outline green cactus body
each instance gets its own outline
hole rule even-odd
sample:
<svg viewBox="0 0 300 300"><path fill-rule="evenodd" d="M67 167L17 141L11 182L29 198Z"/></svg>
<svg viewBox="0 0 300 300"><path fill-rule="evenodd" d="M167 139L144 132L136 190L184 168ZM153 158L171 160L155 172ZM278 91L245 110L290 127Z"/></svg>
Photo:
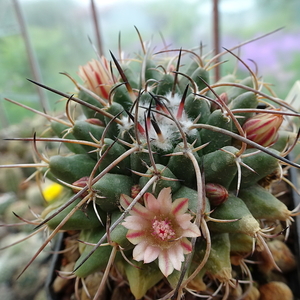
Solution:
<svg viewBox="0 0 300 300"><path fill-rule="evenodd" d="M212 276L220 282L226 283L232 278L231 273L232 269L230 259L230 241L228 233L223 233L219 234L215 234L212 238L212 247L208 261L206 265L206 273Z"/></svg>
<svg viewBox="0 0 300 300"><path fill-rule="evenodd" d="M101 109L103 106L99 101L90 95L86 92L82 90L80 90L78 94L78 98L89 104ZM103 121L104 120L104 116L98 112L86 106L82 105L82 110L84 114L87 118L98 118L98 119Z"/></svg>
<svg viewBox="0 0 300 300"><path fill-rule="evenodd" d="M158 69L156 64L153 60L149 58L145 58L145 81L150 80L159 82L162 78L162 74L160 70Z"/></svg>
<svg viewBox="0 0 300 300"><path fill-rule="evenodd" d="M258 101L256 95L252 92L246 92L234 98L230 104L230 109L240 109L244 108L247 109L256 108L258 105ZM246 121L248 119L254 115L254 113L236 113L235 116L240 124L242 126ZM239 130L233 128L235 133Z"/></svg>
<svg viewBox="0 0 300 300"><path fill-rule="evenodd" d="M244 188L249 187L253 185L263 178L277 170L279 166L277 159L263 152L254 153L257 151L254 149L249 149L245 151L245 155L253 153L253 155L245 156L242 160L243 163L251 168L251 170L246 167L242 166L241 171L243 179L241 183L241 187ZM237 181L237 174L230 187L233 189L236 187ZM271 150L275 153L278 154L277 150Z"/></svg>
<svg viewBox="0 0 300 300"><path fill-rule="evenodd" d="M108 117L106 117L105 115L104 120L107 127L108 125L105 137L113 139L118 136L119 132L119 128L117 123L115 122L111 122L112 119ZM116 102L114 102L104 110L108 113L115 117L116 116L125 111L122 105Z"/></svg>
<svg viewBox="0 0 300 300"><path fill-rule="evenodd" d="M190 118L194 119L199 118L197 122L198 124L203 123L207 123L209 117L211 113L210 110L210 106L207 100L200 97L196 95L191 94L186 98L185 105L185 111Z"/></svg>
<svg viewBox="0 0 300 300"><path fill-rule="evenodd" d="M181 155L175 155L170 157L167 167L171 170L178 179L182 181L183 184L189 187L195 187L196 185L196 176L192 161L183 153L187 150L185 150L184 147L183 143L179 143L174 149L174 153L182 152L183 154ZM200 162L200 158L197 153L193 153L198 162L199 160ZM185 170L186 171L182 172L182 166L184 166ZM188 147L193 148L189 144Z"/></svg>
<svg viewBox="0 0 300 300"><path fill-rule="evenodd" d="M258 219L263 219L271 221L275 221L278 220L283 221L287 221L290 219L291 213L288 209L284 203L279 200L263 187L257 184L256 184L249 187L241 190L239 195L243 200L254 217Z"/></svg>
<svg viewBox="0 0 300 300"><path fill-rule="evenodd" d="M192 73L191 78L195 83L197 85L198 91L202 91L200 90L207 88L207 84L205 84L209 82L209 75L208 71L207 71L201 67L199 67Z"/></svg>
<svg viewBox="0 0 300 300"><path fill-rule="evenodd" d="M134 70L134 67L133 62L129 62L129 63L121 65L123 71L127 79L127 82L130 84L131 88L135 89L139 89L139 85L137 80L136 79L136 74Z"/></svg>
<svg viewBox="0 0 300 300"><path fill-rule="evenodd" d="M79 246L80 256L75 265L74 275L84 280L89 274L109 268L103 273L111 280L123 276L115 286L120 286L120 282L129 282L131 293L139 300L162 278L166 277L174 290L179 280L183 279L179 292L195 291L200 293L208 287L213 289L216 280L229 294L233 282L230 255L242 256L247 255L254 249L252 241L258 240L258 246L264 246L265 229L260 227L261 219L276 223L281 220L291 224L293 212L258 184L276 174L281 166L279 160L289 163L281 153L296 135L288 129L279 128L283 117L279 108L281 102L273 96L265 94L266 102L276 102L265 110L272 115L271 123L259 125L268 131L266 144L256 137L256 125L243 126L245 122L250 123L257 114L256 108L263 92L254 90L258 81L254 74L241 80L232 74L226 75L217 82L213 82L214 59L209 60L196 54L190 58L190 51L180 60L185 51L170 51L170 58L165 52L161 60L158 53L152 56L143 46L143 54L131 60L117 60L113 57L114 65L110 66L103 56L97 65L95 59L81 74L86 88L102 94L94 98L82 87L77 95L89 108L76 98L70 98L65 110L70 124L50 116L52 132L60 138L39 138L25 139L37 143L51 141L52 150L49 159L35 147L36 154L43 162L34 164L37 170L70 190L82 192L77 197L72 193L59 195L56 202L50 203L39 219L31 223L40 225L51 230L57 229L65 221L60 231L80 231ZM52 145L61 143L63 137L79 143L65 143L64 153ZM83 109L71 119L71 106L72 100ZM191 266L184 265L187 253L193 253ZM203 267L190 282L189 277L202 263ZM112 250L117 252L115 263L109 260ZM223 298L221 286L213 297ZM156 298L173 297L172 291ZM87 260L96 243L101 244ZM113 263L113 277L107 274ZM76 198L70 205L66 205L72 196ZM281 133L278 142L275 137L279 129ZM236 119L242 127L237 129ZM154 298L152 292L145 297ZM285 104L284 113L290 110ZM197 291L196 282L202 286ZM182 270L188 271L181 278ZM75 214L67 216L73 209ZM51 218L61 208L60 213ZM297 164L289 162L299 168Z"/></svg>
<svg viewBox="0 0 300 300"><path fill-rule="evenodd" d="M232 83L236 82L236 76L232 74L227 74L219 79L216 83L217 84L225 84ZM220 86L213 88L213 89L216 94L221 95L223 93L227 93L227 91L232 87L229 85L222 85L224 86Z"/></svg>
<svg viewBox="0 0 300 300"><path fill-rule="evenodd" d="M210 229L214 231L220 232L237 233L243 233L248 235L254 237L260 229L259 223L257 221L252 215L243 200L233 195L229 195L227 201L220 205L211 213L211 217L222 220L232 220L234 221L225 223L211 222L208 223Z"/></svg>
<svg viewBox="0 0 300 300"><path fill-rule="evenodd" d="M187 68L184 73L185 74L189 76L191 76L194 72L195 70L199 68L199 63L195 60L193 60ZM190 83L188 78L184 76L182 76L179 81L179 86L182 92L183 92L187 85Z"/></svg>
<svg viewBox="0 0 300 300"><path fill-rule="evenodd" d="M99 219L95 213L94 209L90 204L85 208L80 208L76 210L76 211L67 221L61 228L61 230L74 230L91 229L99 226ZM65 209L47 222L47 226L51 229L55 229L67 215L79 203L81 199L77 199ZM48 210L52 210L46 215L44 219L49 218L59 210L62 202L63 205L68 198L66 198L65 201L61 201L57 203L52 204L53 207L48 207ZM102 216L105 216L100 210L96 212Z"/></svg>
<svg viewBox="0 0 300 300"><path fill-rule="evenodd" d="M214 151L203 156L203 167L205 179L206 183L217 183L222 185L226 188L228 188L237 173L237 169L235 153L237 153L238 149L232 146L226 146L219 150ZM226 176L223 175L226 174Z"/></svg>
<svg viewBox="0 0 300 300"><path fill-rule="evenodd" d="M171 187L172 193L174 193L179 189L181 185L177 178L168 167L165 166L160 164L156 164L155 166L159 174L158 175L159 177L157 181L153 187L154 189L153 191L152 187L148 189L149 192L153 192L153 193L156 197L160 191L164 188L167 187ZM140 182L141 187L144 187L151 177L146 176L142 176L140 179L139 184ZM155 169L151 167L145 174L146 175L156 175L155 173ZM162 176L166 178L170 178L171 180L160 178Z"/></svg>
<svg viewBox="0 0 300 300"><path fill-rule="evenodd" d="M220 282L224 283L228 282L232 278L231 273L232 269L230 261L230 242L228 233L217 233L213 235L211 242L211 249L209 257L207 263L204 268L206 274L212 277ZM203 259L206 249L206 244L202 241L197 243L195 247L195 251L193 261L200 261Z"/></svg>
<svg viewBox="0 0 300 300"><path fill-rule="evenodd" d="M97 194L96 202L102 210L107 211L112 211L117 209L119 204L120 195L123 194L130 195L131 189L133 185L133 181L131 177L125 175L117 174L106 173L103 177L98 180L92 187Z"/></svg>
<svg viewBox="0 0 300 300"><path fill-rule="evenodd" d="M229 234L230 244L230 252L234 255L236 254L241 255L239 254L245 255L251 253L253 250L253 238L250 236L246 234L242 233L231 233Z"/></svg>
<svg viewBox="0 0 300 300"><path fill-rule="evenodd" d="M99 140L102 136L103 130L104 132L104 127L102 126L96 125L88 122L89 119L85 120L82 120L84 121L79 120L74 123L72 130L72 132L75 138L79 140L84 140L93 142L94 140L91 138L93 137L97 140ZM86 149L90 151L90 148Z"/></svg>
<svg viewBox="0 0 300 300"><path fill-rule="evenodd" d="M119 103L122 107L123 108L129 111L132 105L132 101L130 96L125 85L124 84L122 85L118 84L113 88L115 88L114 91L113 99L114 103ZM113 114L115 115L114 112Z"/></svg>
<svg viewBox="0 0 300 300"><path fill-rule="evenodd" d="M71 128L63 124L58 122L52 121L51 124L51 128L58 137L72 140L76 140L76 138L72 132ZM86 152L86 150L82 145L74 143L64 143L65 146L72 152L76 154L85 154Z"/></svg>
<svg viewBox="0 0 300 300"><path fill-rule="evenodd" d="M73 134L76 139L81 140L93 142L95 143L94 139L99 140L101 137L105 127L96 125L90 123L85 120L81 121L82 120L79 120L75 122L73 126L72 131ZM96 148L91 146L85 145L81 145L92 158L97 159L97 150L95 153Z"/></svg>
<svg viewBox="0 0 300 300"><path fill-rule="evenodd" d="M173 195L173 199L184 198L188 198L189 200L189 204L188 208L194 213L197 213L198 201L199 203L198 196L198 192L194 189L190 188L186 186L181 186ZM210 212L210 204L206 197L205 202L205 212L208 213Z"/></svg>
<svg viewBox="0 0 300 300"><path fill-rule="evenodd" d="M231 144L232 138L229 136L225 135L222 133L216 132L206 129L201 129L200 133L201 141L204 144L209 142L209 144L203 149L203 153L205 154L210 153L221 148L225 146L230 146ZM225 129L229 131L232 131L232 121L229 117L225 116L221 110L215 110L210 116L208 119L207 124L210 125Z"/></svg>
<svg viewBox="0 0 300 300"><path fill-rule="evenodd" d="M164 74L160 80L155 90L155 92L157 95L161 95L164 96L171 92L174 84L174 75L168 74Z"/></svg>
<svg viewBox="0 0 300 300"><path fill-rule="evenodd" d="M239 87L234 86L227 90L228 101L230 102L237 97L242 94L248 91L247 90L247 89ZM253 88L253 78L250 76L249 76L240 81L239 84L243 86Z"/></svg>
<svg viewBox="0 0 300 300"><path fill-rule="evenodd" d="M87 154L73 154L75 155L65 156L56 155L51 157L49 161L49 169L52 175L63 181L68 183L72 183L78 180L83 177L89 176L94 168L96 163L94 159L93 159Z"/></svg>
<svg viewBox="0 0 300 300"><path fill-rule="evenodd" d="M126 237L127 231L125 227L120 224L118 224L114 230L109 233L109 238L112 242L116 243L121 246L124 250L127 250L132 248L132 244L130 243ZM111 216L111 223L114 223L121 215L122 214L118 211L114 211Z"/></svg>
<svg viewBox="0 0 300 300"><path fill-rule="evenodd" d="M74 269L75 269L74 274L80 278L84 278L93 273L97 271L104 270L108 262L112 249L111 245L102 246L98 247L94 253L88 258L86 262L81 265L83 261L89 254L94 247L91 245L85 245L82 252L80 257L76 262ZM84 242L92 243L96 244L105 233L105 229L97 227L92 230L82 230L79 239Z"/></svg>
<svg viewBox="0 0 300 300"><path fill-rule="evenodd" d="M115 142L111 139L107 138L104 138L104 143L101 148L101 155L99 156L103 155L103 158L99 166L99 173L102 171L112 163L120 156L125 152L125 148L120 144ZM123 160L113 168L109 171L112 173L127 175L131 175L130 168L130 159L131 158L127 157Z"/></svg>

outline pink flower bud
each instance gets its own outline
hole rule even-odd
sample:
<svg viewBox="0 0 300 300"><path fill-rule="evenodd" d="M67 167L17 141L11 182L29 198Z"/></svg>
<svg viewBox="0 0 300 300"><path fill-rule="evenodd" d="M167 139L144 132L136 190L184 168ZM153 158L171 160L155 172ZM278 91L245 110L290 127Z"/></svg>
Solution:
<svg viewBox="0 0 300 300"><path fill-rule="evenodd" d="M132 186L131 189L131 198L132 198L134 199L138 194L141 190L141 187L137 184L136 184Z"/></svg>
<svg viewBox="0 0 300 300"><path fill-rule="evenodd" d="M104 99L108 99L109 93L114 82L114 78L111 72L109 64L105 57L101 56L101 60L94 60L94 59L83 66L80 66L78 74L84 82L85 86L90 90Z"/></svg>
<svg viewBox="0 0 300 300"><path fill-rule="evenodd" d="M211 110L213 111L220 108L220 106L222 107L224 106L223 103L228 104L228 96L226 92L225 92L221 94L220 93L219 98L216 98L214 103L213 101L211 104Z"/></svg>
<svg viewBox="0 0 300 300"><path fill-rule="evenodd" d="M278 131L283 121L283 116L278 114L264 113L260 113L246 121L243 126L243 130L244 130L248 139L257 143L265 147L272 145L277 139L278 135Z"/></svg>
<svg viewBox="0 0 300 300"><path fill-rule="evenodd" d="M105 123L100 120L96 118L88 118L90 119L86 119L85 121L90 124L99 126L103 126L101 127L105 126Z"/></svg>
<svg viewBox="0 0 300 300"><path fill-rule="evenodd" d="M211 183L207 183L206 185L205 183L205 188L206 196L209 200L212 206L217 206L221 204L227 200L228 196L228 192L226 188L219 184Z"/></svg>
<svg viewBox="0 0 300 300"><path fill-rule="evenodd" d="M83 188L87 185L89 178L90 177L87 176L83 177L73 183L71 184L76 187ZM87 191L81 195L81 198L83 198L88 195L88 191ZM79 192L78 191L78 190L74 188L73 191L75 193Z"/></svg>

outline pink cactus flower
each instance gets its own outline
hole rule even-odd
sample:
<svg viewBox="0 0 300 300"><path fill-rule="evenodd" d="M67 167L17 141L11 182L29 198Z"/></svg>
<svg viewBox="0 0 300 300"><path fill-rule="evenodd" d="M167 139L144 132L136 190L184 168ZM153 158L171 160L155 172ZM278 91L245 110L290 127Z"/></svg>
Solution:
<svg viewBox="0 0 300 300"><path fill-rule="evenodd" d="M272 145L277 139L278 135L278 131L283 121L283 116L278 114L264 113L260 113L246 121L243 126L243 130L245 131L247 138L265 147Z"/></svg>
<svg viewBox="0 0 300 300"><path fill-rule="evenodd" d="M100 60L92 60L85 65L79 67L79 71L78 74L84 82L86 87L90 90L104 99L108 99L109 93L114 82L113 76L110 69L109 63L106 58L102 56Z"/></svg>
<svg viewBox="0 0 300 300"><path fill-rule="evenodd" d="M184 260L184 254L192 252L192 244L186 237L196 237L200 236L200 231L198 227L191 222L192 216L186 212L188 208L188 198L179 198L172 202L171 193L171 188L163 188L156 199L151 193L145 193L144 198L145 207L137 202L130 212L130 216L126 217L122 225L128 229L126 237L132 244L136 245L133 251L133 259L137 261L143 261L148 264L158 258L158 264L161 271L165 277L171 274L174 269L181 270L181 264ZM133 199L126 195L121 195L120 203L126 209Z"/></svg>

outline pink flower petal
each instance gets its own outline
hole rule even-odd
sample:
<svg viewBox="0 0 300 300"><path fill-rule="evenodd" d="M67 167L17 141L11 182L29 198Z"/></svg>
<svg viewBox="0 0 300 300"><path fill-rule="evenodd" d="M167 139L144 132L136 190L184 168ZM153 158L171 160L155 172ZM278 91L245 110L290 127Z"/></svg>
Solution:
<svg viewBox="0 0 300 300"><path fill-rule="evenodd" d="M143 241L141 242L134 248L133 253L133 259L137 261L145 260L144 259L144 257L145 251L148 246L148 242L147 241Z"/></svg>
<svg viewBox="0 0 300 300"><path fill-rule="evenodd" d="M178 198L180 199L176 199L172 204L172 214L177 215L182 214L186 212L188 208L188 198Z"/></svg>
<svg viewBox="0 0 300 300"><path fill-rule="evenodd" d="M128 230L126 237L131 243L135 245L140 243L144 241L147 239L147 235L146 235L144 230L136 231L138 230Z"/></svg>
<svg viewBox="0 0 300 300"><path fill-rule="evenodd" d="M183 253L186 254L190 253L192 250L192 245L190 241L186 238L182 238L180 241L180 244L183 250Z"/></svg>
<svg viewBox="0 0 300 300"><path fill-rule="evenodd" d="M127 216L122 224L125 228L135 230L142 230L150 226L151 226L150 221L149 221L146 219L139 216Z"/></svg>
<svg viewBox="0 0 300 300"><path fill-rule="evenodd" d="M180 244L181 243L178 243L172 247L168 249L168 253L169 257L170 260L173 265L173 266L176 270L180 271L181 267L181 262L184 261L183 249L182 248Z"/></svg>
<svg viewBox="0 0 300 300"><path fill-rule="evenodd" d="M159 213L160 205L156 198L150 193L146 193L144 196L144 200L146 208L150 210L150 211L155 213Z"/></svg>
<svg viewBox="0 0 300 300"><path fill-rule="evenodd" d="M162 250L158 247L155 247L151 245L149 245L146 249L144 255L144 263L149 263L153 261L157 258L161 251Z"/></svg>
<svg viewBox="0 0 300 300"><path fill-rule="evenodd" d="M182 236L187 237L197 237L201 235L199 228L195 224L191 223L190 224L189 228L185 229L183 233L182 232Z"/></svg>
<svg viewBox="0 0 300 300"><path fill-rule="evenodd" d="M158 259L159 261L159 267L161 271L165 277L169 276L173 271L174 269L173 265L170 260L168 254L167 250L163 250L159 255Z"/></svg>
<svg viewBox="0 0 300 300"><path fill-rule="evenodd" d="M190 214L181 214L177 216L176 215L176 220L181 228L184 229L188 229L191 224L190 219L191 221L192 217Z"/></svg>
<svg viewBox="0 0 300 300"><path fill-rule="evenodd" d="M139 203L136 203L132 209L130 210L130 214L133 215L137 215L146 218L150 218L152 215L148 209L143 206ZM121 194L120 198L120 202L121 206L125 209L130 205L133 199L128 196L124 194Z"/></svg>
<svg viewBox="0 0 300 300"><path fill-rule="evenodd" d="M159 202L160 208L160 212L163 214L170 214L170 213L172 209L172 203L171 192L171 188L169 187L167 188L163 188L160 192L158 196L157 201Z"/></svg>

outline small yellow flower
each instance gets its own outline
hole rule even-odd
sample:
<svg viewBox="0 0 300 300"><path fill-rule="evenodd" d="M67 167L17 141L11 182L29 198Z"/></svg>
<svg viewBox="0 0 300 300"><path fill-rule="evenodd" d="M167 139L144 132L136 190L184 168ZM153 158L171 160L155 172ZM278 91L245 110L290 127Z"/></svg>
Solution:
<svg viewBox="0 0 300 300"><path fill-rule="evenodd" d="M46 201L49 202L53 201L54 200L61 194L63 190L63 186L57 183L52 183L44 189L43 190L43 195Z"/></svg>

